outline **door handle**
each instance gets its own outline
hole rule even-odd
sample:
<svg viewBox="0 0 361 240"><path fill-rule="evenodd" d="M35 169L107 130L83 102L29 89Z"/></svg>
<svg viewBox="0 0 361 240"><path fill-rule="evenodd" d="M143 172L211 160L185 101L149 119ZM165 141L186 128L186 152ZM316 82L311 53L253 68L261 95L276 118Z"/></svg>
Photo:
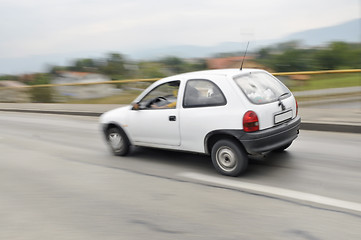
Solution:
<svg viewBox="0 0 361 240"><path fill-rule="evenodd" d="M176 116L169 116L169 121L176 121Z"/></svg>

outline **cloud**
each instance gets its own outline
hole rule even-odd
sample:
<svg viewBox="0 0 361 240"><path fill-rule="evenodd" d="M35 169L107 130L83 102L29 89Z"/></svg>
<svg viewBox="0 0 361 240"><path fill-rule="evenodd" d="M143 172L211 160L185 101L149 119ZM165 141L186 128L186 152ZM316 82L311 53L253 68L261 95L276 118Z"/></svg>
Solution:
<svg viewBox="0 0 361 240"><path fill-rule="evenodd" d="M347 0L343 1L335 0L298 0L290 2L285 0L261 1L229 0L159 0L155 1L143 0L38 0L0 0L0 27L1 37L0 46L1 58L8 58L27 57L33 55L56 54L67 52L92 51L105 51L118 50L126 52L135 49L144 49L148 47L155 47L178 44L209 45L230 41L256 40L278 38L294 32L331 25L359 17L360 0Z"/></svg>

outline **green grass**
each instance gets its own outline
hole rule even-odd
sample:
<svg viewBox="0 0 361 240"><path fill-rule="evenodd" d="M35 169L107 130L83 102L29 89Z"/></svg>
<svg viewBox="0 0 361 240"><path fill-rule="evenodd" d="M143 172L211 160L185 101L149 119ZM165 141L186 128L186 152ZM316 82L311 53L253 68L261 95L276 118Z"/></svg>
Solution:
<svg viewBox="0 0 361 240"><path fill-rule="evenodd" d="M286 83L292 91L298 91L313 90L331 88L351 87L354 86L361 86L361 73L353 73L351 74L330 74L316 75L312 75L309 80L290 80Z"/></svg>

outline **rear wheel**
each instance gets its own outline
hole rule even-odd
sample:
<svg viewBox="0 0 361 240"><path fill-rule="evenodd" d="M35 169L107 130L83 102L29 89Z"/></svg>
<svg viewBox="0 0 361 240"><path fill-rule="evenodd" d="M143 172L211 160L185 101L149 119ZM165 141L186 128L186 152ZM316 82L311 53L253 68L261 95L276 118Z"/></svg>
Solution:
<svg viewBox="0 0 361 240"><path fill-rule="evenodd" d="M124 131L116 127L111 127L113 128L108 129L106 138L107 140L107 142L111 149L114 155L120 156L124 156L128 154L130 148L130 144L128 139Z"/></svg>
<svg viewBox="0 0 361 240"><path fill-rule="evenodd" d="M212 160L214 166L218 172L224 175L231 176L238 176L243 173L246 169L248 165L248 157L240 144L232 140L227 139L223 139L218 141L213 145L211 154Z"/></svg>

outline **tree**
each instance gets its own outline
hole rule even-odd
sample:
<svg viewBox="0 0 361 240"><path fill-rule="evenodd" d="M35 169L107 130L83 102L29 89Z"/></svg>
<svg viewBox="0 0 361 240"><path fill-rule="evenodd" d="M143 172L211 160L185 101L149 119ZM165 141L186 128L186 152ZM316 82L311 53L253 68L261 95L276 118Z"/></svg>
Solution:
<svg viewBox="0 0 361 240"><path fill-rule="evenodd" d="M125 78L128 74L128 72L125 67L126 62L124 56L118 53L110 53L107 58L99 68L99 71L104 74L109 76L113 79L120 79Z"/></svg>
<svg viewBox="0 0 361 240"><path fill-rule="evenodd" d="M338 63L337 63L338 61L337 56L333 55L333 54L330 50L326 49L322 50L320 50L315 54L315 58L317 65L318 66L320 70L328 70L335 69Z"/></svg>
<svg viewBox="0 0 361 240"><path fill-rule="evenodd" d="M356 68L360 67L361 59L361 54L360 45L354 45L348 44L344 42L333 42L325 49L319 50L315 55L315 59L319 68L322 69L333 69L352 68Z"/></svg>
<svg viewBox="0 0 361 240"><path fill-rule="evenodd" d="M261 59L265 59L269 58L271 54L270 51L271 51L270 48L263 48L259 50L258 53L258 58Z"/></svg>
<svg viewBox="0 0 361 240"><path fill-rule="evenodd" d="M181 59L177 57L173 56L171 56L163 58L160 62L164 64L167 69L173 74L177 74L183 72L184 61Z"/></svg>
<svg viewBox="0 0 361 240"><path fill-rule="evenodd" d="M361 44L351 44L343 42L334 42L329 44L327 48L319 49L308 49L300 48L297 42L288 42L279 44L275 47L271 48L264 48L259 51L257 61L266 66L280 72L296 71L319 70L344 69L345 68L361 68Z"/></svg>
<svg viewBox="0 0 361 240"><path fill-rule="evenodd" d="M12 75L1 75L0 78L0 80L12 80L16 81L20 78L18 76Z"/></svg>
<svg viewBox="0 0 361 240"><path fill-rule="evenodd" d="M141 62L138 64L139 70L138 76L141 78L161 78L166 76L167 75L163 72L162 71L162 65L161 63L151 62Z"/></svg>
<svg viewBox="0 0 361 240"><path fill-rule="evenodd" d="M54 96L53 89L50 87L41 87L39 88L31 88L30 91L32 102L44 103L48 103L53 102L53 94ZM51 78L50 74L43 73L39 73L34 75L34 79L28 83L31 85L49 84L51 80Z"/></svg>
<svg viewBox="0 0 361 240"><path fill-rule="evenodd" d="M303 71L312 70L313 68L313 60L311 56L311 51L309 51L301 49L289 49L277 56L276 56L274 64L274 69L277 71L282 72L299 71Z"/></svg>
<svg viewBox="0 0 361 240"><path fill-rule="evenodd" d="M96 64L94 60L89 58L85 58L87 59L80 59L76 60L75 65L74 65L72 70L74 71L85 72L94 72L98 69L97 68Z"/></svg>
<svg viewBox="0 0 361 240"><path fill-rule="evenodd" d="M195 71L202 70L206 69L206 61L203 59L198 59L186 60L173 56L168 57L164 58L159 62L162 63L169 72L169 75L173 74L177 74L185 72Z"/></svg>

